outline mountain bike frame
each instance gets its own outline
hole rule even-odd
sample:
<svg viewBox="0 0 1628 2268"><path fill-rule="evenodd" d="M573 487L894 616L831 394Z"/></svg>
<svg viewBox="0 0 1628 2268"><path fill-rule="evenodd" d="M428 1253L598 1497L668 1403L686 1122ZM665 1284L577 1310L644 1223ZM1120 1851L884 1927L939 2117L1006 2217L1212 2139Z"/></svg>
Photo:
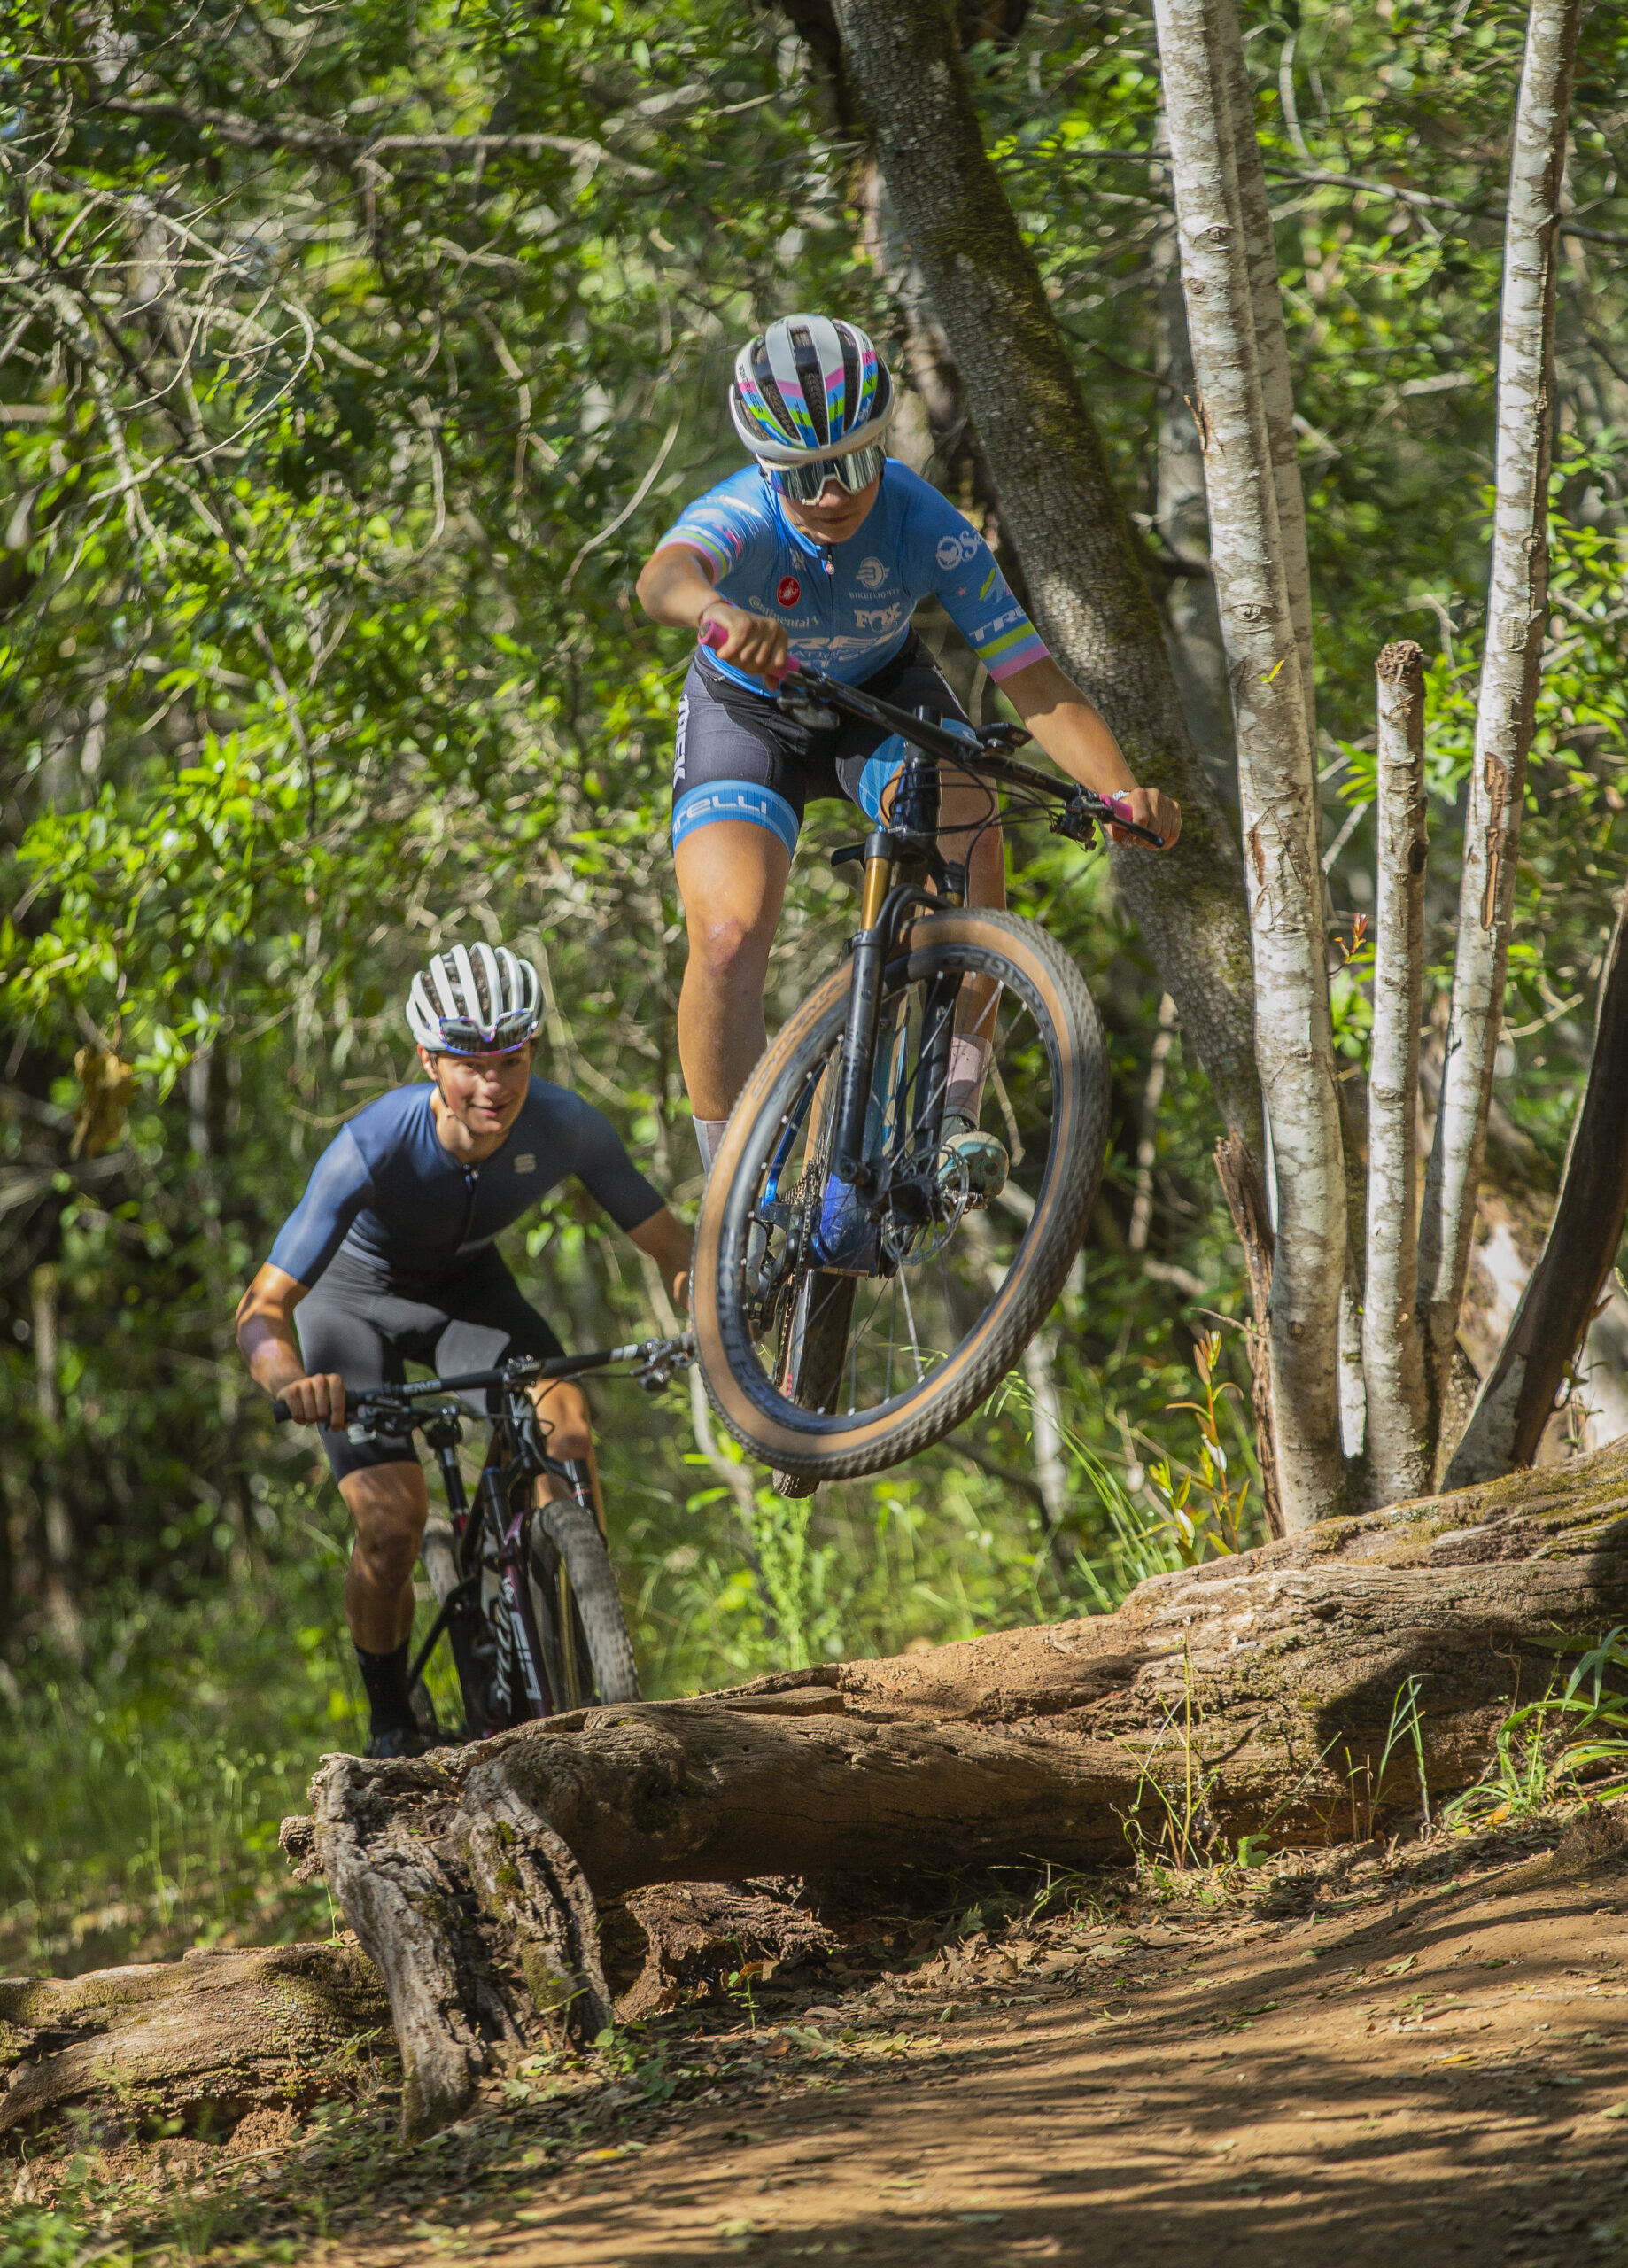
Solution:
<svg viewBox="0 0 1628 2268"><path fill-rule="evenodd" d="M938 846L942 765L1013 792L1050 812L1049 831L1085 845L1105 823L1162 849L1163 837L1136 822L1120 804L1072 781L1059 781L1014 760L1011 752L1032 737L1019 726L999 723L980 728L949 726L931 710L911 714L795 662L778 689L777 704L792 716L813 708L880 726L906 745L888 816L862 843L837 850L831 864L863 862L860 925L849 944L852 973L831 1154L833 1173L864 1199L878 1194L878 1168L864 1155L884 970L897 951L903 926L917 911L941 912L965 902L966 862L945 859ZM933 1159L938 1150L945 1083L960 979L936 979L924 1009L924 1033L904 1176L894 1175L888 1194L895 1208L915 1197L926 1217Z"/></svg>
<svg viewBox="0 0 1628 2268"><path fill-rule="evenodd" d="M407 1673L408 1691L416 1689L441 1635L448 1635L466 1696L484 1689L482 1649L492 1643L480 1601L484 1576L496 1576L523 1643L516 1649L532 1715L553 1715L564 1701L554 1693L527 1579L530 1531L539 1478L555 1477L597 1518L589 1464L551 1457L528 1390L539 1382L573 1379L622 1363L647 1393L661 1392L694 1357L694 1340L689 1333L570 1356L514 1358L497 1369L361 1390L347 1402L346 1438L356 1443L423 1434L439 1466L454 1539L454 1579ZM494 1388L501 1397L500 1410L488 1418L492 1441L471 1508L457 1453L468 1423L479 1421L454 1395ZM278 1399L273 1416L286 1420L288 1406Z"/></svg>

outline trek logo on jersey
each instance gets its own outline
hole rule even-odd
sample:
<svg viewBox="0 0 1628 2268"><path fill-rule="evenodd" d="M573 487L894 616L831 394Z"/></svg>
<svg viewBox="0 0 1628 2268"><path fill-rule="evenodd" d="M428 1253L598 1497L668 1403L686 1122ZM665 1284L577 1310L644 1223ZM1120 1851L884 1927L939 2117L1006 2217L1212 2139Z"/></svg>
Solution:
<svg viewBox="0 0 1628 2268"><path fill-rule="evenodd" d="M957 535L947 535L941 539L936 548L936 560L942 570L950 571L975 555L981 539L969 526Z"/></svg>
<svg viewBox="0 0 1628 2268"><path fill-rule="evenodd" d="M776 595L778 603L781 608L788 610L797 605L802 596L801 582L794 576L788 574L781 578L777 586Z"/></svg>
<svg viewBox="0 0 1628 2268"><path fill-rule="evenodd" d="M860 563L857 571L857 579L865 589L873 591L880 588L888 579L888 569L885 562L874 556L867 556Z"/></svg>

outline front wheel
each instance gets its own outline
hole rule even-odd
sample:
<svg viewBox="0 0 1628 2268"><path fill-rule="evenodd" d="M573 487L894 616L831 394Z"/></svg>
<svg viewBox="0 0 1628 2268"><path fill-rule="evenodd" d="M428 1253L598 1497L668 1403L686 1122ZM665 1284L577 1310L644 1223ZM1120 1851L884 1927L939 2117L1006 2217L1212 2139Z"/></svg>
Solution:
<svg viewBox="0 0 1628 2268"><path fill-rule="evenodd" d="M557 1710L564 1711L602 1703L636 1701L641 1697L636 1663L610 1559L593 1511L574 1499L556 1499L535 1510L529 1534L529 1577L531 1603Z"/></svg>
<svg viewBox="0 0 1628 2268"><path fill-rule="evenodd" d="M856 1477L891 1466L944 1437L981 1404L1012 1366L1058 1297L1095 1201L1106 1134L1108 1079L1100 1020L1079 971L1050 933L1009 913L969 908L917 920L883 974L862 1189L836 1182L831 1164L849 984L849 967L835 971L784 1027L738 1100L710 1175L696 1235L693 1310L702 1377L721 1418L742 1445L785 1476L815 1481ZM1005 1149L1008 1178L996 1195L972 1189L952 1148L936 1144L944 1108L944 1021L951 1009L958 1029L980 1029L992 1038L981 1127ZM839 1276L854 1287L841 1347L823 1346L818 1378L795 1379L786 1364L787 1324Z"/></svg>

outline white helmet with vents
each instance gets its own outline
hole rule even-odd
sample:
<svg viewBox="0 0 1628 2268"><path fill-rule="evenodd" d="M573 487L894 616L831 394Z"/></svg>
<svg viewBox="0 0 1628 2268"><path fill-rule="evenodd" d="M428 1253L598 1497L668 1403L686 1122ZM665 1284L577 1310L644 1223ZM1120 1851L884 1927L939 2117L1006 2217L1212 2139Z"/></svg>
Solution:
<svg viewBox="0 0 1628 2268"><path fill-rule="evenodd" d="M538 970L505 946L493 947L483 941L468 949L461 943L437 956L413 980L407 1008L407 1021L416 1041L430 1052L473 1055L510 1050L533 1037L539 1026L541 986Z"/></svg>

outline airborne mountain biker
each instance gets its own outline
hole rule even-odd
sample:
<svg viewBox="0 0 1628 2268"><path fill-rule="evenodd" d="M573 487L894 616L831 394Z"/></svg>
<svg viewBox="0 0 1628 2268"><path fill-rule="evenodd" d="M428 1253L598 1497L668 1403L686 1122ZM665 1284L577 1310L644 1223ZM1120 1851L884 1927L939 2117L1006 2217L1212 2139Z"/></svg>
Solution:
<svg viewBox="0 0 1628 2268"><path fill-rule="evenodd" d="M537 971L508 950L483 943L439 953L413 981L407 1015L428 1081L395 1089L358 1113L324 1153L237 1310L237 1339L255 1379L299 1421L322 1426L323 1449L357 1530L345 1588L346 1613L370 1710L369 1756L416 1754L430 1743L415 1727L407 1682L415 1567L429 1506L423 1473L407 1441L388 1436L353 1444L344 1433L346 1388L401 1382L408 1360L452 1374L497 1366L515 1355L548 1358L563 1351L547 1322L524 1300L493 1239L568 1176L576 1175L639 1248L656 1259L681 1304L691 1236L636 1169L608 1118L573 1092L531 1076L541 992ZM559 1380L531 1389L554 1458L593 1464L588 1402L577 1385Z"/></svg>
<svg viewBox="0 0 1628 2268"><path fill-rule="evenodd" d="M1059 669L1012 596L986 543L938 491L884 453L895 402L890 374L866 333L846 322L804 314L773 322L737 356L729 402L736 434L756 461L691 504L663 537L639 579L638 596L654 621L725 633L719 650L696 653L680 701L675 753L672 841L690 946L678 1020L680 1053L704 1163L709 1166L732 1106L766 1042L761 997L803 807L810 798L844 795L877 819L903 750L875 728L786 716L773 696L790 660L804 662L908 711L926 705L957 719L962 712L910 625L914 604L934 593L1046 752L1076 781L1123 800L1128 816L1174 843L1181 811L1169 796L1136 788L1108 725ZM944 1128L976 1184L991 1194L1005 1175L1004 1150L976 1128L989 1042L975 1029L957 1031L951 1055ZM944 775L941 843L947 858L968 860L971 904L1004 905L1004 848L997 830L978 831L990 806L984 788Z"/></svg>

